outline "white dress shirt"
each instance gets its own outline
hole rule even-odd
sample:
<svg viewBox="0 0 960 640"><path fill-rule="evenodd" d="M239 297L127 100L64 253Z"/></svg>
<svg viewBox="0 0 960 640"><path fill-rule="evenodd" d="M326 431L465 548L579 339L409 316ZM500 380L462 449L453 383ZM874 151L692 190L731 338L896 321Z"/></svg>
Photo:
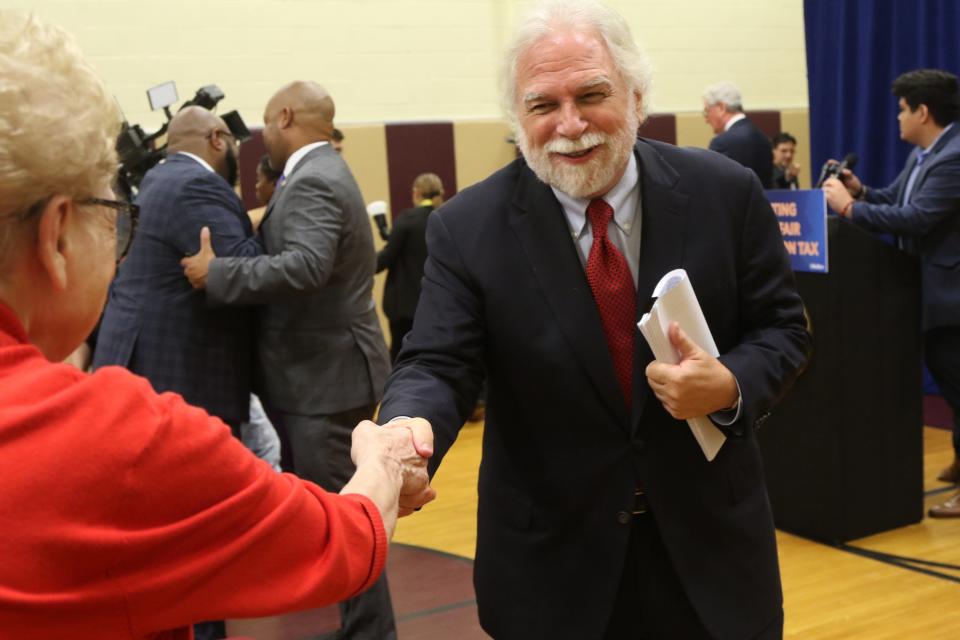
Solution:
<svg viewBox="0 0 960 640"><path fill-rule="evenodd" d="M286 179L293 171L299 162L311 151L329 143L326 141L321 141L319 142L311 143L303 146L292 153L285 164L282 176Z"/></svg>
<svg viewBox="0 0 960 640"><path fill-rule="evenodd" d="M608 227L608 237L627 260L635 288L637 283L641 238L642 209L640 194L640 179L636 157L631 152L627 167L620 181L602 197L613 209L614 214ZM591 199L575 198L551 186L551 188L562 207L582 264L585 269L593 240L593 232L585 212Z"/></svg>

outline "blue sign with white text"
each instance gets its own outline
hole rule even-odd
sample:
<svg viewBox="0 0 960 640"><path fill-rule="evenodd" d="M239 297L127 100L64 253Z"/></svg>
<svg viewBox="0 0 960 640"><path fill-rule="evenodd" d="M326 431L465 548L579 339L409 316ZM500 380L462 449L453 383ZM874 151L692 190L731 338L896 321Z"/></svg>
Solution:
<svg viewBox="0 0 960 640"><path fill-rule="evenodd" d="M826 220L827 211L825 195L820 189L812 190L769 190L765 192L778 219L785 246L794 271L801 272L828 273L828 254Z"/></svg>

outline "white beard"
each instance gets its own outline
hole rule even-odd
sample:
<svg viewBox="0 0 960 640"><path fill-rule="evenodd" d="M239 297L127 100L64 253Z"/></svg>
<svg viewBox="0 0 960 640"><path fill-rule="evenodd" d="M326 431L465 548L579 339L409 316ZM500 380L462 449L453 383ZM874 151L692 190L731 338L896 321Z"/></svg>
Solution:
<svg viewBox="0 0 960 640"><path fill-rule="evenodd" d="M575 198L585 198L595 195L602 195L601 191L608 187L618 173L626 164L635 144L640 119L635 108L635 100L631 99L623 127L611 135L600 133L587 133L576 139L556 138L537 148L532 148L522 126L517 128L517 143L529 166L540 180ZM552 160L551 153L572 153L587 149L601 144L590 161L582 165L569 165L560 160Z"/></svg>

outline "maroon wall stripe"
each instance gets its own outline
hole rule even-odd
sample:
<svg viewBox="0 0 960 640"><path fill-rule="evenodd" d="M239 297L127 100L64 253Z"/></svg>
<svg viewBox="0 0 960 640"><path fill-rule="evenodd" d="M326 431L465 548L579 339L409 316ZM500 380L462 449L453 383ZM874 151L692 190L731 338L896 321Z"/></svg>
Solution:
<svg viewBox="0 0 960 640"><path fill-rule="evenodd" d="M453 128L452 122L425 122L421 123L390 123L385 126L391 215L395 215L411 206L410 191L414 178L422 172L438 173L444 184L447 200L456 193L456 170ZM261 127L252 127L252 137L240 147L240 170L242 198L245 206L250 209L260 206L255 195L256 166L265 151ZM668 113L650 115L641 128L638 135L672 144L677 144L676 115ZM781 131L780 111L765 110L761 111L747 111L746 114L765 135L771 137Z"/></svg>
<svg viewBox="0 0 960 640"><path fill-rule="evenodd" d="M767 110L763 111L746 111L745 114L751 120L755 126L769 138L771 138L781 131L781 116L779 111Z"/></svg>
<svg viewBox="0 0 960 640"><path fill-rule="evenodd" d="M676 118L674 114L650 114L639 130L639 136L656 140L676 145L677 141Z"/></svg>
<svg viewBox="0 0 960 640"><path fill-rule="evenodd" d="M451 198L456 192L456 168L454 146L453 122L426 122L424 123L390 123L385 126L386 138L389 188L391 201L390 208L393 217L412 206L411 195L412 184L417 175L426 172L436 173L441 179L444 186L446 199Z"/></svg>
<svg viewBox="0 0 960 640"><path fill-rule="evenodd" d="M255 192L256 174L256 168L261 158L266 152L262 136L262 127L250 127L251 138L241 144L239 156L240 174L241 196L244 206L248 210L262 206L257 200Z"/></svg>

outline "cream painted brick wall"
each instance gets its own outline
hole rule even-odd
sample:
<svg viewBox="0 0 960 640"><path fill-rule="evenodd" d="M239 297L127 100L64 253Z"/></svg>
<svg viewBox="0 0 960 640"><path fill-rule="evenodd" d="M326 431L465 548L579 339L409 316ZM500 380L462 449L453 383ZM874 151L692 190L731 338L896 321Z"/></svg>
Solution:
<svg viewBox="0 0 960 640"><path fill-rule="evenodd" d="M161 115L149 111L144 90L155 84L175 79L182 100L191 97L200 85L217 83L227 95L219 110L238 109L249 124L259 123L266 99L286 80L312 78L327 86L337 102L338 122L375 122L413 120L454 120L499 117L496 76L502 48L518 14L526 3L509 0L164 0L3 0L2 6L30 10L72 32L117 97L129 119L150 129L164 121ZM623 0L610 2L628 18L637 39L647 48L655 66L653 105L654 111L699 111L703 86L726 78L740 85L747 109L807 107L802 0L729 0L721 6L710 0Z"/></svg>

